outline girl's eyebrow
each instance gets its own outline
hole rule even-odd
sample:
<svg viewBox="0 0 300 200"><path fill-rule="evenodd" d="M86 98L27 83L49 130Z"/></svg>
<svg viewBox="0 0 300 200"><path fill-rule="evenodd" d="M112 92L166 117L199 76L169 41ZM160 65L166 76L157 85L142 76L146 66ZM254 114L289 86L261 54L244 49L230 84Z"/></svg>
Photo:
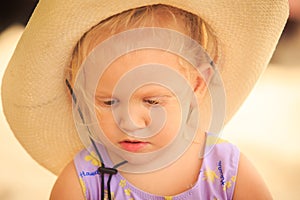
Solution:
<svg viewBox="0 0 300 200"><path fill-rule="evenodd" d="M97 95L96 93L95 98L111 98L114 97L110 94L106 94L108 95L103 94Z"/></svg>
<svg viewBox="0 0 300 200"><path fill-rule="evenodd" d="M138 92L140 93L136 95L142 95L146 97L172 97L175 95L169 90L155 90L153 91L144 91Z"/></svg>
<svg viewBox="0 0 300 200"><path fill-rule="evenodd" d="M99 96L99 95L106 96L111 96L113 91L105 87L98 87L95 92L95 97L96 95Z"/></svg>
<svg viewBox="0 0 300 200"><path fill-rule="evenodd" d="M102 92L104 91L98 92L96 90L95 97L95 98L99 98L97 99L102 98L112 98L113 95L109 92Z"/></svg>
<svg viewBox="0 0 300 200"><path fill-rule="evenodd" d="M166 98L171 98L175 96L169 95L150 95L148 96L142 97L145 99L157 98L161 99Z"/></svg>

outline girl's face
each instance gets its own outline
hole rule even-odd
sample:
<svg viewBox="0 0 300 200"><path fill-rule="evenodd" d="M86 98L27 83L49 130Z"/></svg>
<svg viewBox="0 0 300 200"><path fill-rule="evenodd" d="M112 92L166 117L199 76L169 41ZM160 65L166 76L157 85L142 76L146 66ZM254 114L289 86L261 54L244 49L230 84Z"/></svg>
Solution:
<svg viewBox="0 0 300 200"><path fill-rule="evenodd" d="M148 50L141 50L130 53L119 58L110 65L102 75L98 83L95 96L95 104L98 122L104 134L112 144L126 151L137 153L141 153L152 152L162 148L171 142L175 137L181 125L181 110L180 103L175 94L165 87L161 85L153 83L140 86L131 94L128 102L124 104L124 99L119 99L115 96L113 96L113 92L119 80L130 71L142 65L152 63L160 64L168 66L180 74L184 77L185 72L179 59L176 55L164 51L147 49ZM131 136L125 133L136 131L147 127L151 122L150 110L158 106L163 107L165 114L165 122L157 134L147 138ZM121 105L126 105L128 110L129 117L116 117L113 109Z"/></svg>

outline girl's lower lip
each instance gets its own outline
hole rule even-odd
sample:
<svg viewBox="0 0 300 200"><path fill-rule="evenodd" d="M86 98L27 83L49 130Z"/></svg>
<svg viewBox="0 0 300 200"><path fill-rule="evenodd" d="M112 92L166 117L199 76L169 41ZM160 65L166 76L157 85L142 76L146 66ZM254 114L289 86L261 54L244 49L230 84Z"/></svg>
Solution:
<svg viewBox="0 0 300 200"><path fill-rule="evenodd" d="M122 149L123 149L130 152L137 152L144 148L144 147L148 145L148 143L146 142L134 142L124 141L119 143Z"/></svg>

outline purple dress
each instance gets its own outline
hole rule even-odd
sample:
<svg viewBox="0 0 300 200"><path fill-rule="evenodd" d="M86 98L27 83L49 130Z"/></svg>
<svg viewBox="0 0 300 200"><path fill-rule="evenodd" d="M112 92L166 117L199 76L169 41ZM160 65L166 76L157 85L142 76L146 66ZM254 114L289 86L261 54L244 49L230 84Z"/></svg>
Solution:
<svg viewBox="0 0 300 200"><path fill-rule="evenodd" d="M238 167L240 153L237 147L226 141L221 139L220 138L216 144L210 144L207 141L206 148L210 145L214 145L210 152L204 157L197 182L192 188L182 193L172 196L159 196L142 191L131 184L123 177L119 173L112 176L111 184L111 193L112 199L123 200L179 200L183 199L200 200L219 200L232 199L233 195ZM101 177L97 169L99 169L100 163L96 158L94 152L88 152L87 150L83 150L77 154L74 161L83 192L87 200L97 200L101 199ZM105 161L109 160L107 153L101 151L101 155ZM105 188L105 199L107 199L107 188Z"/></svg>

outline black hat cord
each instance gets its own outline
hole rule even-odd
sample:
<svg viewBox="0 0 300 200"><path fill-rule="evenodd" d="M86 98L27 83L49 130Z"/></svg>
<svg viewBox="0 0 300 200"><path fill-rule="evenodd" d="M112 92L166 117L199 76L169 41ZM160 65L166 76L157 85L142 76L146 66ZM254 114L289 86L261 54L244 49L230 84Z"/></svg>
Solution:
<svg viewBox="0 0 300 200"><path fill-rule="evenodd" d="M118 172L117 168L127 163L127 161L125 160L115 165L111 168L105 167L105 165L102 157L94 141L90 136L89 138L90 140L96 152L96 153L100 160L101 164L101 165L98 169L99 174L100 172L101 178L101 200L104 200L105 193L104 188L105 185L104 180L105 174L109 175L107 182L107 187L108 199L111 200L112 200L111 193L111 189L110 185L111 181L113 175L117 174ZM77 103L77 99L75 94L71 86L70 82L66 79L66 84L69 90L73 100L75 104ZM83 124L85 124L85 121L81 110L79 106L77 110L79 114ZM88 126L86 126L88 132L91 133L91 132Z"/></svg>

